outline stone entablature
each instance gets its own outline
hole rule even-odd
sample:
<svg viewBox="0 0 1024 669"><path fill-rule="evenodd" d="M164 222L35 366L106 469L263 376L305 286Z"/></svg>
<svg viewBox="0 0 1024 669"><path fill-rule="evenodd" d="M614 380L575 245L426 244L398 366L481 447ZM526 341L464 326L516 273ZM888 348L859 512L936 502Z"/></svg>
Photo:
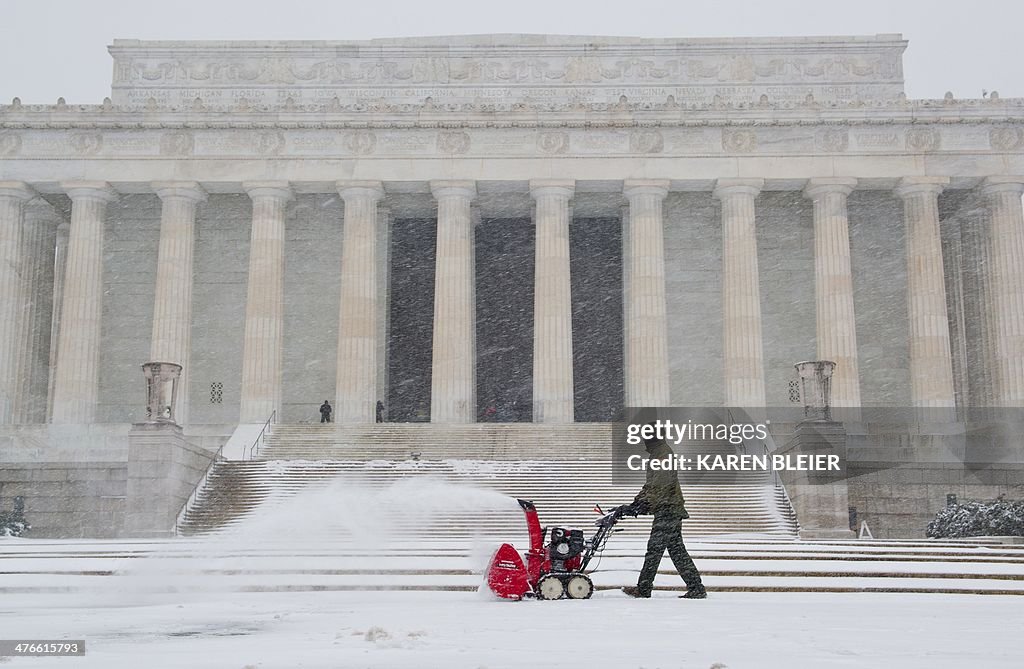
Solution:
<svg viewBox="0 0 1024 669"><path fill-rule="evenodd" d="M872 156L977 153L1018 153L1024 150L1024 122L912 123L893 121L876 125L823 124L778 125L748 124L710 124L691 127L657 127L373 128L306 128L283 125L248 129L239 124L221 128L128 129L67 127L58 129L0 129L0 158L62 160L142 158L264 158L459 157L511 158L524 157L695 156L729 156L843 154Z"/></svg>
<svg viewBox="0 0 1024 669"><path fill-rule="evenodd" d="M114 59L113 103L141 108L148 105L186 107L194 104L233 109L240 100L251 106L269 105L275 108L332 102L341 107L361 104L404 105L428 102L437 105L494 103L560 106L584 102L614 104L624 98L641 103L662 103L669 99L683 106L727 100L737 103L755 103L764 95L777 101L802 101L809 95L826 103L894 99L903 91L902 54L907 45L899 34L854 37L710 39L649 39L622 37L524 35L458 36L357 41L183 42L116 40L109 50Z"/></svg>
<svg viewBox="0 0 1024 669"><path fill-rule="evenodd" d="M113 160L138 172L142 160L163 159L189 166L191 180L210 181L200 161L208 159L288 161L298 180L335 180L339 175L315 170L317 160L394 158L485 159L495 169L457 175L461 178L535 177L537 172L506 176L493 159L585 159L641 158L653 165L661 157L868 156L878 172L864 172L862 160L854 177L904 176L905 165L884 165L877 159L922 155L954 158L953 164L929 164L927 173L959 174L961 154L1024 153L1024 100L992 97L981 100L907 100L903 90L902 55L907 43L899 36L718 39L655 39L526 35L490 35L337 42L158 42L119 39L109 48L115 62L112 96L99 105L22 105L19 101L0 107L0 158L33 161ZM398 174L393 163L381 174L367 172L365 178L420 180L423 174ZM788 178L821 176L797 165L783 170ZM143 169L151 179L169 178L156 163ZM675 179L697 176L675 172L648 176ZM986 176L994 169L983 164L969 174ZM33 177L12 166L11 178ZM604 178L583 170L578 179ZM34 168L60 172L59 165Z"/></svg>

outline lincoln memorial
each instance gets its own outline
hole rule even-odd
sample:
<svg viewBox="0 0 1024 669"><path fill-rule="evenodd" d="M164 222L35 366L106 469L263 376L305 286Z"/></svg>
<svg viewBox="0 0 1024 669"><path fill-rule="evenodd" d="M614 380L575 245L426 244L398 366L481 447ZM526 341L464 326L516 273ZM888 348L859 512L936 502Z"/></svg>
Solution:
<svg viewBox="0 0 1024 669"><path fill-rule="evenodd" d="M758 407L793 406L799 360L833 360L832 403L834 407L1024 408L1024 100L998 96L910 100L904 92L902 35L720 39L655 39L502 34L341 42L194 42L114 40L112 89L102 103L0 104L0 465L0 508L19 495L39 527L55 536L132 534L171 522L213 461L271 426L319 422L318 405L329 399L338 431L376 423L486 431L503 426L570 435L574 425L608 424L624 406ZM175 369L166 416L147 401L143 363ZM1021 494L1019 473L983 483L980 495ZM873 493L850 487L849 504L864 512ZM155 488L166 504L133 506ZM60 496L79 499L74 510L43 502Z"/></svg>

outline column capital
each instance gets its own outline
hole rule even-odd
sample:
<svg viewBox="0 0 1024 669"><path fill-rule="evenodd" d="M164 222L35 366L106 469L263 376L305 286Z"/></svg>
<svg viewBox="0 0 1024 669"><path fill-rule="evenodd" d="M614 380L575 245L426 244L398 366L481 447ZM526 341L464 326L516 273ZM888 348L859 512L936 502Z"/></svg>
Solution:
<svg viewBox="0 0 1024 669"><path fill-rule="evenodd" d="M627 198L636 195L655 195L664 198L669 193L670 182L667 180L643 179L632 179L623 181L623 193Z"/></svg>
<svg viewBox="0 0 1024 669"><path fill-rule="evenodd" d="M803 191L804 196L813 200L823 195L835 193L847 196L857 187L857 179L848 177L816 177L809 179Z"/></svg>
<svg viewBox="0 0 1024 669"><path fill-rule="evenodd" d="M264 197L268 197L288 201L294 196L289 181L251 181L249 182L243 182L242 187L251 198Z"/></svg>
<svg viewBox="0 0 1024 669"><path fill-rule="evenodd" d="M1012 176L1000 175L986 177L982 182L980 187L982 194L986 195L1003 192L1008 192L1020 194L1024 193L1024 176Z"/></svg>
<svg viewBox="0 0 1024 669"><path fill-rule="evenodd" d="M894 194L899 198L905 198L913 195L931 193L937 196L951 180L947 177L927 176L917 176L915 177L905 177L900 180L897 186L894 190Z"/></svg>
<svg viewBox="0 0 1024 669"><path fill-rule="evenodd" d="M99 200L105 202L109 202L117 199L118 193L106 181L70 181L68 182L61 182L60 186L73 201L80 200Z"/></svg>
<svg viewBox="0 0 1024 669"><path fill-rule="evenodd" d="M0 197L18 199L16 200L26 201L30 200L36 196L35 191L24 182L18 181L0 181Z"/></svg>
<svg viewBox="0 0 1024 669"><path fill-rule="evenodd" d="M764 178L721 178L716 181L712 194L714 198L719 199L730 196L739 195L744 195L752 197L756 197L760 192L764 185Z"/></svg>
<svg viewBox="0 0 1024 669"><path fill-rule="evenodd" d="M340 181L336 182L336 188L339 194L344 200L355 197L368 197L377 202L384 197L384 190L382 182L373 180L351 180L349 181Z"/></svg>
<svg viewBox="0 0 1024 669"><path fill-rule="evenodd" d="M529 189L531 197L535 198L546 196L558 196L570 198L574 195L575 187L575 180L569 179L536 179L529 182Z"/></svg>
<svg viewBox="0 0 1024 669"><path fill-rule="evenodd" d="M471 180L432 180L429 184L431 192L436 200L445 197L462 197L472 199L477 196L476 182Z"/></svg>
<svg viewBox="0 0 1024 669"><path fill-rule="evenodd" d="M207 193L197 182L191 181L159 181L157 182L152 182L151 186L156 195L162 200L175 197L187 199L196 202L204 202L207 198Z"/></svg>

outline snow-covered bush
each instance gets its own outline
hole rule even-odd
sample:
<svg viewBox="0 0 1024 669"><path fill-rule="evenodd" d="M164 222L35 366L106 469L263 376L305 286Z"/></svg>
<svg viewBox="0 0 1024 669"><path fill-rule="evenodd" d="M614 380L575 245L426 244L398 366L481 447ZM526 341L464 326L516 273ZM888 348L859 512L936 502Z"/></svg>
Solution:
<svg viewBox="0 0 1024 669"><path fill-rule="evenodd" d="M948 538L990 536L1024 536L1024 501L1009 501L1001 499L991 502L968 501L946 507L939 512L934 520L928 524L926 531L927 537L938 538Z"/></svg>
<svg viewBox="0 0 1024 669"><path fill-rule="evenodd" d="M20 536L25 532L31 529L30 525L25 519L23 511L19 504L14 510L10 511L0 510L0 537L6 537L11 536L16 537Z"/></svg>

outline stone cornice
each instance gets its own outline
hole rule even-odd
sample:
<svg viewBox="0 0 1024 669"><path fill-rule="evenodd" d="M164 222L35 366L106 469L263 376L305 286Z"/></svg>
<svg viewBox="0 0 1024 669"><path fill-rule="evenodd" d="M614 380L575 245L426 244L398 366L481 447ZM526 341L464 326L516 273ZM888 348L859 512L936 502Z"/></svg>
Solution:
<svg viewBox="0 0 1024 669"><path fill-rule="evenodd" d="M308 109L189 110L157 109L150 111L129 110L108 105L0 105L0 128L66 129L115 128L147 129L176 128L252 129L257 128L417 128L530 127L641 127L879 125L902 123L942 124L961 123L1024 123L1024 98L988 100L920 100L858 106L785 105L684 107L669 105L586 105L558 110L528 108L499 110L486 108L452 109L430 105L406 105L402 110L390 105L346 110L326 105Z"/></svg>

